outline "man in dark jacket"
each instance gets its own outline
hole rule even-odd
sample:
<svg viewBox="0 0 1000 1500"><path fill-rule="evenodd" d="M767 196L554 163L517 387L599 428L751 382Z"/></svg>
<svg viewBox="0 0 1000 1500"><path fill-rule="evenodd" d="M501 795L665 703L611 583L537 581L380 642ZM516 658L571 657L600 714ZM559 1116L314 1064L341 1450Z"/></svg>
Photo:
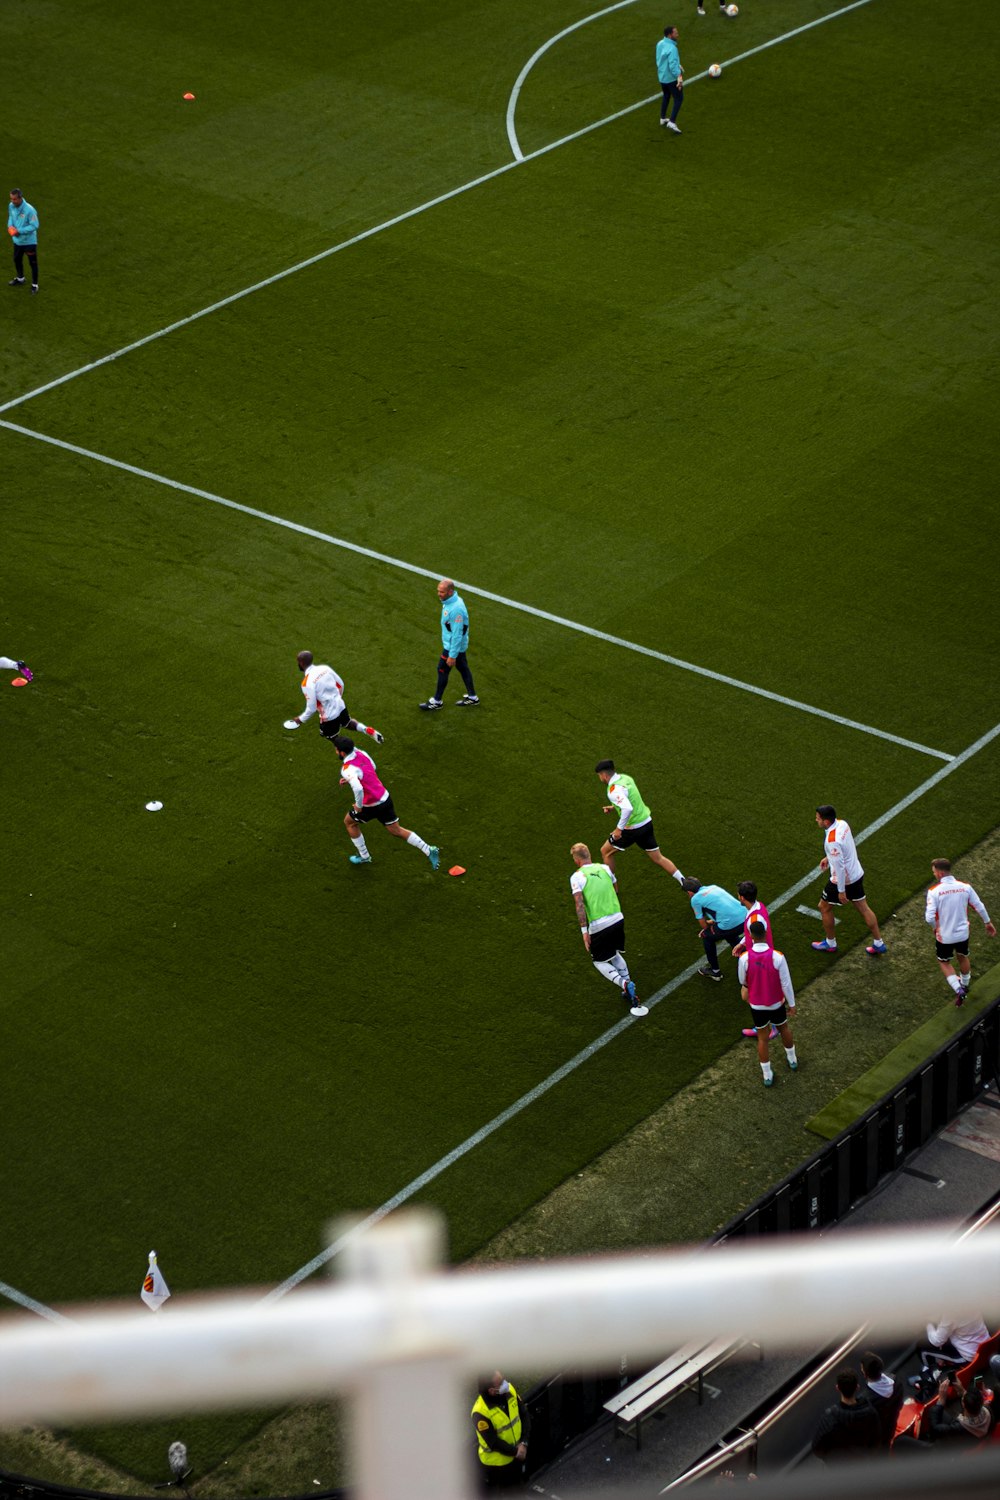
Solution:
<svg viewBox="0 0 1000 1500"><path fill-rule="evenodd" d="M904 1388L901 1382L885 1372L881 1357L869 1350L861 1357L861 1369L865 1384L863 1394L878 1415L881 1428L881 1446L887 1448L891 1446L895 1433L897 1419L904 1397Z"/></svg>
<svg viewBox="0 0 1000 1500"><path fill-rule="evenodd" d="M981 1389L975 1384L959 1398L957 1392L953 1394L949 1375L943 1374L940 1380L939 1400L925 1413L930 1422L925 1422L921 1435L937 1445L958 1451L969 1450L988 1438L992 1429L991 1408L985 1404Z"/></svg>
<svg viewBox="0 0 1000 1500"><path fill-rule="evenodd" d="M858 1376L853 1369L841 1369L835 1381L840 1397L839 1403L828 1408L822 1418L812 1443L812 1452L825 1462L835 1462L878 1449L881 1444L881 1427L878 1415L866 1399L858 1397Z"/></svg>

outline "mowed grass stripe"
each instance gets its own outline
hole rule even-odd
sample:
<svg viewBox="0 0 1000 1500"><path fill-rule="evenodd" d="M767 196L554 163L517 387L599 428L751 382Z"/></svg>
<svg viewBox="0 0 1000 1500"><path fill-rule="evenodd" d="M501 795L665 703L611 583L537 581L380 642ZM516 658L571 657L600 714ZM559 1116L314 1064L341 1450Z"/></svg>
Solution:
<svg viewBox="0 0 1000 1500"><path fill-rule="evenodd" d="M469 594L647 657L667 665L776 703L947 762L955 758L950 754L818 707L788 697L552 613L538 607L494 593L477 584L459 581L459 587ZM415 575L438 580L442 574L298 523L110 457L5 420L0 419L0 425L14 432L141 478L193 496Z"/></svg>
<svg viewBox="0 0 1000 1500"><path fill-rule="evenodd" d="M291 266L260 280L97 359L66 373L0 405L0 415L82 376L96 370L294 275L489 182L517 167L578 140L648 105L647 98L587 125L523 156L515 144L515 159L408 209ZM741 61L861 6L870 4L872 0L853 0L852 4L773 39L730 60L731 64ZM691 83L707 76L704 72L691 78Z"/></svg>

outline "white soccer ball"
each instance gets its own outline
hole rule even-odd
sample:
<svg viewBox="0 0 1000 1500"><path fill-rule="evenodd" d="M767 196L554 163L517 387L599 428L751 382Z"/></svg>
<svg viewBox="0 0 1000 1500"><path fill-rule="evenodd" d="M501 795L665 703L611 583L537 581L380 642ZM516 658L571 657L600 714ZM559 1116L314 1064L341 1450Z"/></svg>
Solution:
<svg viewBox="0 0 1000 1500"><path fill-rule="evenodd" d="M714 63L708 69L709 76L714 79L721 77L723 71L721 65Z"/></svg>
<svg viewBox="0 0 1000 1500"><path fill-rule="evenodd" d="M739 13L739 8L737 4L731 3L726 6L726 15L734 19Z"/></svg>

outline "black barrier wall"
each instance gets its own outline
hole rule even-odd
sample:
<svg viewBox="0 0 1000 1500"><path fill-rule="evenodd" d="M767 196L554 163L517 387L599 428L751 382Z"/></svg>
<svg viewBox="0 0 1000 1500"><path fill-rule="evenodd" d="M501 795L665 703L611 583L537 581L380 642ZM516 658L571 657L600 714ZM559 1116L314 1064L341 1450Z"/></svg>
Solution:
<svg viewBox="0 0 1000 1500"><path fill-rule="evenodd" d="M993 1082L1000 1088L1000 998L968 1024L858 1120L719 1231L711 1242L717 1244L765 1235L806 1233L836 1224ZM536 1386L527 1396L532 1412L531 1470L548 1463L602 1416L603 1401L645 1372L652 1362L629 1368L624 1360L620 1375L595 1378L568 1372Z"/></svg>
<svg viewBox="0 0 1000 1500"><path fill-rule="evenodd" d="M1000 1000L974 1018L932 1057L876 1103L874 1107L716 1234L714 1244L765 1234L785 1234L825 1228L839 1221L981 1093L991 1080L1000 1085Z"/></svg>

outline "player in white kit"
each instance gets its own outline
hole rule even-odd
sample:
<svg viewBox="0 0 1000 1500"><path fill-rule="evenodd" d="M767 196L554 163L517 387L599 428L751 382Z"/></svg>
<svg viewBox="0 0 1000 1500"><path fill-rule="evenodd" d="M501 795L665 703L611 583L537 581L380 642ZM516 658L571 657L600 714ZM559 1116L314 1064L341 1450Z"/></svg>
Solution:
<svg viewBox="0 0 1000 1500"><path fill-rule="evenodd" d="M824 831L824 856L820 863L820 869L828 872L829 878L818 903L825 933L824 939L812 943L813 950L835 954L838 949L834 913L839 906L853 904L870 930L873 940L864 950L871 956L880 956L888 952L880 931L877 917L867 902L863 883L864 871L860 863L851 829L845 820L838 819L834 806L822 805L816 809L816 821Z"/></svg>
<svg viewBox="0 0 1000 1500"><path fill-rule="evenodd" d="M996 930L983 903L972 886L952 876L950 860L941 858L931 862L935 882L927 892L925 918L934 929L937 958L942 972L955 996L955 1005L960 1007L964 1003L971 981L971 965L969 957L970 928L968 910L970 904L982 919L988 936L996 937Z"/></svg>

